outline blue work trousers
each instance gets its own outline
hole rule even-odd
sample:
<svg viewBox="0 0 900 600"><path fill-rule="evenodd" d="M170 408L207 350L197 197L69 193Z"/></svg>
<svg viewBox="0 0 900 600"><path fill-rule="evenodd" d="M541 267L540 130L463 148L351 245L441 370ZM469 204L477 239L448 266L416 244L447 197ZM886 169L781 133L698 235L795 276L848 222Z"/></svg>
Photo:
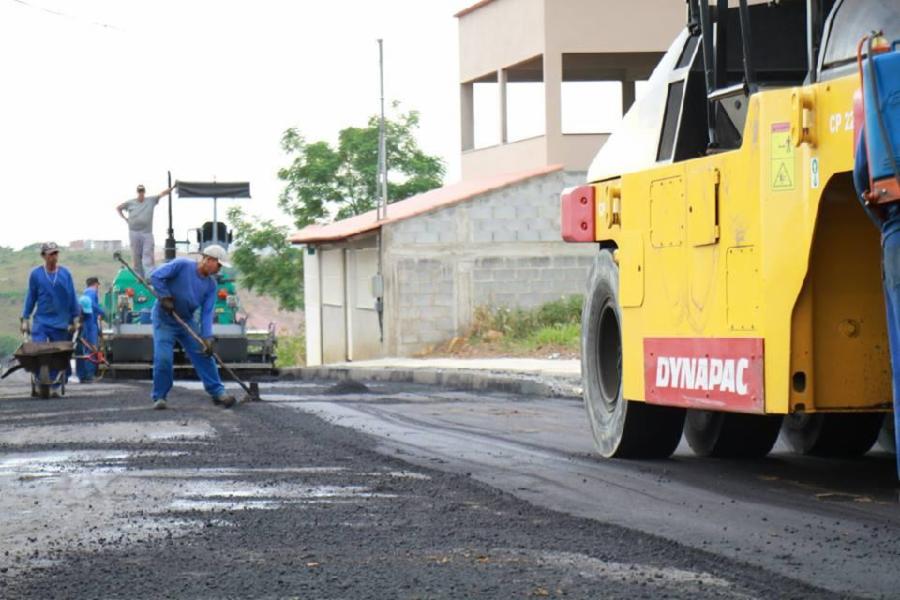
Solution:
<svg viewBox="0 0 900 600"><path fill-rule="evenodd" d="M72 336L67 329L61 329L47 326L36 322L33 326L31 336L33 342L48 342L71 341ZM49 374L50 380L55 380L58 375L59 371L50 369ZM63 380L67 382L68 378L71 374L71 367L68 366ZM56 385L52 389L60 387Z"/></svg>
<svg viewBox="0 0 900 600"><path fill-rule="evenodd" d="M900 231L889 232L882 242L883 254L883 267L884 289L887 313L887 322L892 373L893 411L895 442L898 449L897 464L898 478L900 478Z"/></svg>
<svg viewBox="0 0 900 600"><path fill-rule="evenodd" d="M181 345L193 366L207 393L214 398L224 395L225 389L220 378L215 360L209 356L205 355L201 346L181 325L164 323L155 320L153 324L154 356L152 400L165 399L173 384L174 368L173 362L174 346L176 341Z"/></svg>
<svg viewBox="0 0 900 600"><path fill-rule="evenodd" d="M96 349L99 341L99 330L97 322L89 316L85 318L76 348L76 353L78 356L91 355L95 351L80 342L81 338ZM88 359L78 358L76 361L76 374L81 382L86 382L93 379L97 370L97 364Z"/></svg>

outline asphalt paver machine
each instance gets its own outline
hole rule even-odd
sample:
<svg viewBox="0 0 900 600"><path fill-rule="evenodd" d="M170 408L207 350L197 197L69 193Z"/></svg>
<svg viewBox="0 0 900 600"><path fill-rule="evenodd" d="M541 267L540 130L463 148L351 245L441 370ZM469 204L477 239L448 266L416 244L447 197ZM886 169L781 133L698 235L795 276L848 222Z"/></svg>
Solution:
<svg viewBox="0 0 900 600"><path fill-rule="evenodd" d="M108 376L119 379L146 378L152 374L153 349L151 311L156 300L152 293L127 269L122 267L104 297L104 305L108 318L108 326L103 335L103 349L110 364ZM213 330L217 352L228 366L237 373L245 375L271 374L274 370L276 341L274 325L259 331L249 329L241 306L236 283L236 274L233 269L223 268L217 276L217 292ZM167 261L175 258L177 245L188 249L195 246L199 252L209 244L218 244L228 249L232 242L232 233L224 222L218 220L217 207L218 199L250 198L249 183L201 182L176 181L173 193L177 193L179 199L192 198L213 199L213 219L188 232L188 239L179 242L174 239L172 223L172 198L169 199L169 226L165 249ZM193 378L193 371L187 358L180 347L176 347L175 366L177 378ZM196 240L190 239L192 233Z"/></svg>

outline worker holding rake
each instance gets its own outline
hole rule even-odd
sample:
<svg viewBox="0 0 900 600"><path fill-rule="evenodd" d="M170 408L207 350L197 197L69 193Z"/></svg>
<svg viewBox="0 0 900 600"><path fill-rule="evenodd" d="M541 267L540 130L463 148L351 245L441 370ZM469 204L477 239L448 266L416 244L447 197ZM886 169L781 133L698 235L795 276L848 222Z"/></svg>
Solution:
<svg viewBox="0 0 900 600"><path fill-rule="evenodd" d="M154 409L167 409L167 395L173 384L174 371L173 354L176 341L181 345L214 403L229 408L235 404L236 398L226 394L214 357L212 330L217 286L215 276L222 266L228 267L227 253L223 247L214 244L203 248L201 258L198 262L188 258L178 258L154 270L150 277L150 283L160 299L154 306L152 315L154 348L152 401ZM176 316L200 335L203 345L179 323ZM194 314L199 309L200 315L199 325L194 318Z"/></svg>

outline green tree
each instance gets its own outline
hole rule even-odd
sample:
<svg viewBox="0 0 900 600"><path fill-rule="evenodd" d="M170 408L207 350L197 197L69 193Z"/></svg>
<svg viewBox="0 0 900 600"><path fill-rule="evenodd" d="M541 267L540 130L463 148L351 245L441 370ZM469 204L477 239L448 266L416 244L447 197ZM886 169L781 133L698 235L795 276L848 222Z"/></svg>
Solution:
<svg viewBox="0 0 900 600"><path fill-rule="evenodd" d="M349 127L340 131L336 148L324 141L308 142L296 127L286 130L281 138L281 147L291 160L290 164L278 171L278 177L286 184L279 198L279 206L292 220L295 227L302 228L310 224L328 222L331 218L342 219L373 210L379 197L378 162L379 117L371 117L365 127ZM269 221L258 222L245 216L239 207L228 211L239 247L233 254L233 260L240 271L242 285L278 300L282 309L291 310L302 306L302 254L287 241L288 230ZM390 203L441 186L445 169L441 159L426 154L419 147L414 134L420 123L417 111L407 111L392 119L385 119L385 142L389 174L388 193Z"/></svg>
<svg viewBox="0 0 900 600"><path fill-rule="evenodd" d="M248 219L237 206L228 211L235 234L236 248L231 255L231 259L239 271L241 284L246 288L276 299L283 310L296 310L302 307L303 298L301 291L302 286L303 260L301 251L289 244L287 227L279 227L269 220L258 222Z"/></svg>
<svg viewBox="0 0 900 600"><path fill-rule="evenodd" d="M378 180L378 160L379 118L372 116L365 127L348 127L339 132L337 148L322 141L308 143L296 128L286 130L282 138L282 149L293 159L290 165L280 170L278 176L286 185L279 199L280 208L293 217L296 226L301 228L313 223L327 221L331 215L341 219L373 210L379 197ZM390 203L440 186L445 172L444 165L439 158L425 154L419 147L414 134L419 125L419 115L415 110L398 115L397 119L386 119L385 132L387 163L391 177L388 186Z"/></svg>

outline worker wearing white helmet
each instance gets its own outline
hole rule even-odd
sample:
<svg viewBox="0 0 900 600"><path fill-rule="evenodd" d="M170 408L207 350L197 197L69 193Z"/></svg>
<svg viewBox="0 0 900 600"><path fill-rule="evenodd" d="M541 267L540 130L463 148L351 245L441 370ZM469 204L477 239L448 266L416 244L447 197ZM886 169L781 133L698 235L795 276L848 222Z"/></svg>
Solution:
<svg viewBox="0 0 900 600"><path fill-rule="evenodd" d="M152 400L154 409L165 409L167 405L167 395L172 386L174 373L173 354L176 341L183 347L205 389L215 404L230 408L235 402L235 397L226 394L215 362L212 357L213 341L212 329L217 288L216 275L222 267L229 267L227 251L223 247L214 244L203 248L199 262L189 258L179 258L159 267L152 272L149 281L161 299L155 304L152 315L154 348ZM189 334L173 317L174 312L204 339L203 346ZM194 315L199 307L200 311L199 323L195 322Z"/></svg>

